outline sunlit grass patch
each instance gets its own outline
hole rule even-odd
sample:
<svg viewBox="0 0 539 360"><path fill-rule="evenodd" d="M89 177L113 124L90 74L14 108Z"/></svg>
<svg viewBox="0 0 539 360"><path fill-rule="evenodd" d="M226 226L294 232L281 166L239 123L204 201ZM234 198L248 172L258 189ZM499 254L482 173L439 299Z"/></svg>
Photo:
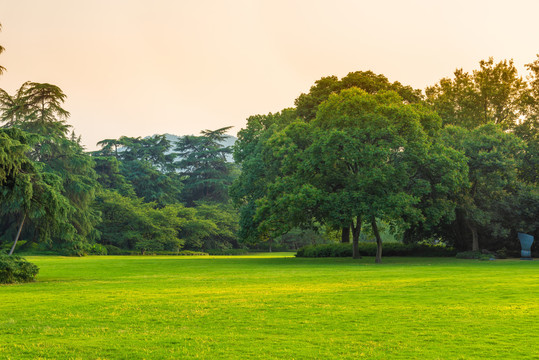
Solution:
<svg viewBox="0 0 539 360"><path fill-rule="evenodd" d="M131 358L161 359L196 358L290 358L299 359L330 358L409 359L532 358L539 356L534 335L539 333L539 263L514 260L485 262L453 259L387 258L382 266L373 264L373 259L297 259L287 253L246 256L186 257L87 257L83 258L39 257L30 258L41 268L37 283L0 287L0 358L13 359L36 358Z"/></svg>

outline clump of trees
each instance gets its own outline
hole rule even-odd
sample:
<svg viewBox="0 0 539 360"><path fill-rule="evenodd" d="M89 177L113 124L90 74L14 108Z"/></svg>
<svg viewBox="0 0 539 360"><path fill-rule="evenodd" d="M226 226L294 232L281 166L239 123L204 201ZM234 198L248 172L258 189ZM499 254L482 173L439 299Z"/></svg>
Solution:
<svg viewBox="0 0 539 360"><path fill-rule="evenodd" d="M370 72L354 72L341 79L333 76L322 78L306 93L296 98L295 107L273 114L252 116L238 135L234 156L242 171L230 190L240 212L240 239L247 242L273 239L297 228L312 229L341 229L341 242L349 242L351 231L354 257L359 257L358 242L362 229L369 227L377 242L376 263L381 261L382 250L379 223L386 224L392 232L403 234L405 242L441 242L462 250L517 248L516 231L537 234L539 206L537 179L537 128L539 93L539 59L528 65L529 75L527 80L520 78L511 60L495 63L492 57L471 74L458 69L452 78L446 78L422 92Z"/></svg>
<svg viewBox="0 0 539 360"><path fill-rule="evenodd" d="M273 248L280 245L292 248L339 238L343 243L353 242L353 257L359 257L359 239L367 232L376 240L376 262L382 261L382 228L411 243L443 243L461 250L517 249L516 231L538 235L539 216L539 138L539 57L527 66L527 79L520 77L512 61L483 60L471 74L459 69L423 92L369 71L355 71L340 79L334 76L323 77L296 99L294 107L272 114L250 116L234 147L223 145L230 127L204 131L198 136L173 137L165 134L142 138L124 137L99 141L100 150L87 153L67 122L70 114L63 106L66 96L59 87L46 83L25 82L13 95L0 90L0 248L12 254L16 249L50 250L67 254L177 251L238 248L244 246Z"/></svg>
<svg viewBox="0 0 539 360"><path fill-rule="evenodd" d="M47 250L72 255L81 255L94 252L106 254L108 248L113 251L137 251L141 253L161 251L197 250L238 246L236 238L237 225L236 210L231 206L228 196L228 187L235 175L234 167L226 155L231 153L231 147L223 145L228 127L212 131L206 130L199 136L179 137L177 141L171 141L165 134L144 138L107 139L100 142L101 150L91 153L85 151L67 123L70 113L62 107L67 95L54 84L25 82L13 95L0 88L0 249L9 250L10 256L16 249L29 250Z"/></svg>

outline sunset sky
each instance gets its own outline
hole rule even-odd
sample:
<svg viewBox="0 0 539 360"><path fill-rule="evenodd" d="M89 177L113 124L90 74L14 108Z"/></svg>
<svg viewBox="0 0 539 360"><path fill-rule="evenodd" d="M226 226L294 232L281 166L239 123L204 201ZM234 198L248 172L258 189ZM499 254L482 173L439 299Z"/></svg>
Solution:
<svg viewBox="0 0 539 360"><path fill-rule="evenodd" d="M472 72L480 60L493 56L495 60L512 59L524 76L524 64L534 61L539 50L539 0L489 1L460 0L330 1L303 0L239 1L121 0L0 0L0 44L7 49L0 57L0 64L8 69L0 79L0 87L12 93L26 80L56 84L69 96L64 107L72 113L69 121L88 149L95 149L96 141L123 136L143 136L161 133L197 134L202 130L234 125L232 135L243 127L247 116L277 111L292 106L295 98L322 76L335 75L341 77L352 71L369 70L386 75L391 80L423 89L450 75L458 66Z"/></svg>

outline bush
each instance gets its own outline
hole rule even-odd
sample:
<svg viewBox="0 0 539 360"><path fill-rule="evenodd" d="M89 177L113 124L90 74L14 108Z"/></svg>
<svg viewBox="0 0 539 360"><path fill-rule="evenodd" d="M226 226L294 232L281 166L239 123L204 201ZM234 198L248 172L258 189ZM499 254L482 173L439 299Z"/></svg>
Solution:
<svg viewBox="0 0 539 360"><path fill-rule="evenodd" d="M203 256L208 255L208 253L199 251L181 250L183 251L172 251L161 250L157 251L145 251L143 255L167 255L190 256ZM141 251L133 250L122 249L117 247L113 245L104 245L109 255L141 255Z"/></svg>
<svg viewBox="0 0 539 360"><path fill-rule="evenodd" d="M34 281L39 269L35 264L29 262L23 258L16 256L9 256L0 254L0 283L5 284L29 282Z"/></svg>
<svg viewBox="0 0 539 360"><path fill-rule="evenodd" d="M116 246L112 245L104 245L105 249L106 248L108 256L109 255L126 255L125 252L125 250L123 250Z"/></svg>
<svg viewBox="0 0 539 360"><path fill-rule="evenodd" d="M491 260L495 259L495 256L491 254L483 253L479 251L466 251L464 252L460 252L456 254L456 258L461 259L468 259L487 260Z"/></svg>
<svg viewBox="0 0 539 360"><path fill-rule="evenodd" d="M206 251L209 255L244 255L249 253L250 252L246 249L210 249Z"/></svg>
<svg viewBox="0 0 539 360"><path fill-rule="evenodd" d="M145 255L165 255L184 256L206 256L209 254L208 253L200 251L183 250L181 251L161 251L145 252Z"/></svg>
<svg viewBox="0 0 539 360"><path fill-rule="evenodd" d="M420 244L387 243L383 245L382 256L407 256L430 257L446 257L455 256L456 252L453 248ZM311 245L300 248L295 256L299 257L352 257L352 244L338 243L333 244L329 244ZM365 243L359 242L359 251L361 256L376 256L376 243Z"/></svg>
<svg viewBox="0 0 539 360"><path fill-rule="evenodd" d="M89 250L89 254L96 255L107 255L108 253L108 249L103 245L99 244L95 243L97 244L91 244Z"/></svg>

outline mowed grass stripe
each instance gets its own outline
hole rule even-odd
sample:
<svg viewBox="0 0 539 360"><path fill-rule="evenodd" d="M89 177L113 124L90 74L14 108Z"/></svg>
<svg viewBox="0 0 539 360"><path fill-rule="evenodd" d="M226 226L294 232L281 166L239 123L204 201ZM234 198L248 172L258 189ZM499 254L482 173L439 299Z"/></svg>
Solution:
<svg viewBox="0 0 539 360"><path fill-rule="evenodd" d="M41 267L37 283L0 287L0 357L7 359L38 358L94 359L231 358L292 359L335 358L410 359L539 358L536 336L539 332L539 263L510 260L484 262L452 259L386 258L383 265L373 265L373 259L296 259L287 254L274 254L270 256L214 257L87 257L83 258L39 257L28 258Z"/></svg>

